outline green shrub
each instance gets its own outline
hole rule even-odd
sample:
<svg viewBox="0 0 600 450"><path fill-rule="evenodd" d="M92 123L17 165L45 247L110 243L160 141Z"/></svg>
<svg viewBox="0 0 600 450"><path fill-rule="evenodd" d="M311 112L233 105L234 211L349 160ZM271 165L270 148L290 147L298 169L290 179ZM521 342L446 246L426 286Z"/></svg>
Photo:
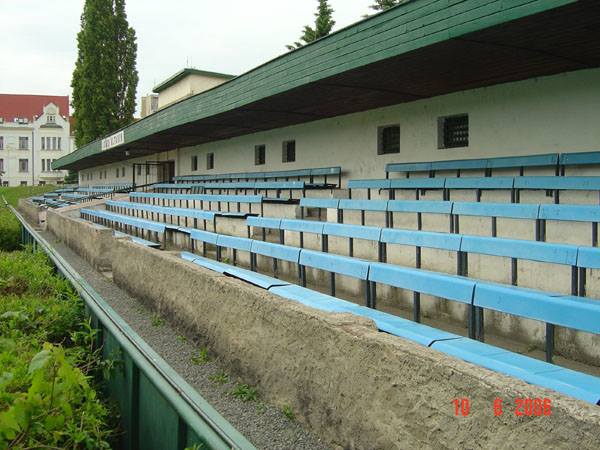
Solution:
<svg viewBox="0 0 600 450"><path fill-rule="evenodd" d="M0 366L0 448L54 448L95 449L110 448L108 442L112 434L110 409L97 397L95 382L99 377L102 367L98 349L94 351L95 333L84 319L82 302L65 280L55 275L45 256L40 253L22 252L0 253Z"/></svg>

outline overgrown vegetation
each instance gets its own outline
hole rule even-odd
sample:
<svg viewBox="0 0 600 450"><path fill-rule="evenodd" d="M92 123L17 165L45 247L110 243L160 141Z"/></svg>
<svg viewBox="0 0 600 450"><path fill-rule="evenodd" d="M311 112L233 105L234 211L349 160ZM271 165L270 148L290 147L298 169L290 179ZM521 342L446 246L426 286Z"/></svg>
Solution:
<svg viewBox="0 0 600 450"><path fill-rule="evenodd" d="M45 255L29 250L6 252L19 248L19 223L2 203L0 207L0 448L28 449L41 448L95 449L110 448L109 441L113 434L115 416L97 396L96 382L105 366L94 346L96 339L95 331L85 322L82 303L67 281L55 274ZM37 187L1 188L0 193L15 206L20 197L35 195L53 189L52 185Z"/></svg>
<svg viewBox="0 0 600 450"><path fill-rule="evenodd" d="M84 320L83 305L66 280L55 275L44 254L25 251L9 253L0 253L0 374L0 448L54 448L95 449L110 448L108 442L112 434L109 409L97 396L94 382L102 370L98 350L94 350L95 333Z"/></svg>

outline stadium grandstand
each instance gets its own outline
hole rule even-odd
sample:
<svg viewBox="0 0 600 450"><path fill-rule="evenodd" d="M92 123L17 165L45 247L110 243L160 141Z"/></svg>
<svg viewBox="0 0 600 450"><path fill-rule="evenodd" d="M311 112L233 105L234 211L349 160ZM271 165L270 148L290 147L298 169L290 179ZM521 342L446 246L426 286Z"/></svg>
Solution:
<svg viewBox="0 0 600 450"><path fill-rule="evenodd" d="M600 2L588 0L493 0L451 1L412 0L364 20L156 112L56 161L53 168L79 172L79 184L20 203L21 209L101 271L112 271L115 283L153 305L182 327L207 337L216 353L236 370L252 374L270 398L286 398L304 422L327 442L345 448L503 448L543 442L551 448L600 447L600 252L597 227L600 220ZM519 417L519 398L553 407ZM469 417L454 417L456 399L470 401ZM509 417L495 417L498 398L512 407Z"/></svg>

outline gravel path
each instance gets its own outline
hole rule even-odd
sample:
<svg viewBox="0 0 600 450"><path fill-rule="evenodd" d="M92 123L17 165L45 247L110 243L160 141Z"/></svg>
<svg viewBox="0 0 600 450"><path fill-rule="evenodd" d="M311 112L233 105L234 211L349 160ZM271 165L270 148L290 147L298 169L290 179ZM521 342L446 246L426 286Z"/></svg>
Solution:
<svg viewBox="0 0 600 450"><path fill-rule="evenodd" d="M59 241L49 232L40 232L43 236L131 326L157 353L210 403L217 411L258 448L268 450L282 449L315 450L330 448L315 435L305 429L297 422L288 418L281 410L260 400L245 402L229 394L238 382L244 384L243 380L230 379L220 366L209 358L206 363L199 355L202 348L202 342L194 342L193 336L184 336L140 302L112 282L109 274L101 274L63 243Z"/></svg>

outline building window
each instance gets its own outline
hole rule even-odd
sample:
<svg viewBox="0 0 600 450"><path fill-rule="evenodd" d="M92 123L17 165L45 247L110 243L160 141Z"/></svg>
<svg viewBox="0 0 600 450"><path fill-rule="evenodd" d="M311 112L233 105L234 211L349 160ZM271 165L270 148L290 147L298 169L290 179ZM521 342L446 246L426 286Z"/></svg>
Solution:
<svg viewBox="0 0 600 450"><path fill-rule="evenodd" d="M9 186L9 182L7 181L3 181L2 184L2 186L6 186L5 187Z"/></svg>
<svg viewBox="0 0 600 450"><path fill-rule="evenodd" d="M464 147L468 147L469 143L469 118L467 114L463 114L459 115L449 116L438 118L438 148L443 149Z"/></svg>
<svg viewBox="0 0 600 450"><path fill-rule="evenodd" d="M195 155L191 157L191 171L197 171L198 169L198 157L199 156Z"/></svg>
<svg viewBox="0 0 600 450"><path fill-rule="evenodd" d="M45 150L45 139L43 136L41 139L41 150Z"/></svg>
<svg viewBox="0 0 600 450"><path fill-rule="evenodd" d="M148 164L146 164L146 176L149 176L150 174L150 165Z"/></svg>
<svg viewBox="0 0 600 450"><path fill-rule="evenodd" d="M27 186L27 181L21 181L20 184L22 186Z"/></svg>
<svg viewBox="0 0 600 450"><path fill-rule="evenodd" d="M45 172L46 170L46 160L44 159L41 160L42 164L42 171Z"/></svg>
<svg viewBox="0 0 600 450"><path fill-rule="evenodd" d="M0 159L0 172L3 172L4 170L4 159Z"/></svg>
<svg viewBox="0 0 600 450"><path fill-rule="evenodd" d="M55 123L55 116L53 115L48 115L47 118L47 123Z"/></svg>
<svg viewBox="0 0 600 450"><path fill-rule="evenodd" d="M19 150L28 150L28 137L19 137Z"/></svg>
<svg viewBox="0 0 600 450"><path fill-rule="evenodd" d="M266 146L264 145L256 145L255 148L255 165L264 165L266 162Z"/></svg>
<svg viewBox="0 0 600 450"><path fill-rule="evenodd" d="M125 177L125 173L126 169L125 167L122 167L121 172L121 176L124 177Z"/></svg>
<svg viewBox="0 0 600 450"><path fill-rule="evenodd" d="M56 137L52 137L52 148L54 151L57 147L57 139Z"/></svg>
<svg viewBox="0 0 600 450"><path fill-rule="evenodd" d="M39 181L38 184L39 186L43 186L47 184L46 183L45 181Z"/></svg>
<svg viewBox="0 0 600 450"><path fill-rule="evenodd" d="M4 148L4 137L2 136L0 136L0 150L3 150Z"/></svg>
<svg viewBox="0 0 600 450"><path fill-rule="evenodd" d="M104 179L107 179L107 172L105 169L104 174Z"/></svg>
<svg viewBox="0 0 600 450"><path fill-rule="evenodd" d="M294 162L296 159L296 144L295 140L290 140L288 141L283 141L282 146L282 163Z"/></svg>
<svg viewBox="0 0 600 450"><path fill-rule="evenodd" d="M214 167L214 152L213 154L212 152L207 154L206 165L206 169L209 170L213 169Z"/></svg>
<svg viewBox="0 0 600 450"><path fill-rule="evenodd" d="M57 150L61 150L62 149L61 146L61 137L58 137L57 140Z"/></svg>
<svg viewBox="0 0 600 450"><path fill-rule="evenodd" d="M24 173L29 172L28 165L28 159L19 159L19 172L20 172Z"/></svg>
<svg viewBox="0 0 600 450"><path fill-rule="evenodd" d="M116 178L119 178L119 168L116 168Z"/></svg>
<svg viewBox="0 0 600 450"><path fill-rule="evenodd" d="M377 152L378 155L387 154L400 153L400 125L390 125L378 127L378 131Z"/></svg>

